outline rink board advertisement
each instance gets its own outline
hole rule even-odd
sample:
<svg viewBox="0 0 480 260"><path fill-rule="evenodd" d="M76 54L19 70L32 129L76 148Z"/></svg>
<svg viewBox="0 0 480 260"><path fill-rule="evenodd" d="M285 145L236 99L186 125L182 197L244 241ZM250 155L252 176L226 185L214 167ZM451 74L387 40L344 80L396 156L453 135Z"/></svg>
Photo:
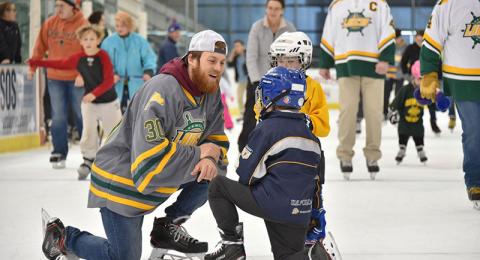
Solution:
<svg viewBox="0 0 480 260"><path fill-rule="evenodd" d="M37 89L34 81L27 79L28 67L20 65L2 65L0 68L0 152L22 149L33 147L38 145L39 141L38 133L37 106Z"/></svg>

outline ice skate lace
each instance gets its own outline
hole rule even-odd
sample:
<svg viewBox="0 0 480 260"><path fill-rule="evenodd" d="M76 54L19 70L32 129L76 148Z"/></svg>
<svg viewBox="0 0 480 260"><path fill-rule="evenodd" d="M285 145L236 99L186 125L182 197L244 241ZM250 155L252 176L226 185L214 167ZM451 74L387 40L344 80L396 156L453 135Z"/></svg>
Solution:
<svg viewBox="0 0 480 260"><path fill-rule="evenodd" d="M189 235L186 230L183 226L173 224L169 226L170 232L172 232L174 237L174 240L178 242L180 240L185 240L188 242L196 243L198 240Z"/></svg>
<svg viewBox="0 0 480 260"><path fill-rule="evenodd" d="M217 256L221 254L223 249L223 244L221 239L216 245L215 248L214 252L213 252L209 255L216 256Z"/></svg>

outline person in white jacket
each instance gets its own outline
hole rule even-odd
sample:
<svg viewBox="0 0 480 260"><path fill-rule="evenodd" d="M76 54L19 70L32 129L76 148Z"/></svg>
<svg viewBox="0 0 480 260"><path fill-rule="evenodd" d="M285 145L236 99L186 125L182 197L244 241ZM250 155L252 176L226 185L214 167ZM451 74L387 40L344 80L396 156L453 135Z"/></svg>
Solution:
<svg viewBox="0 0 480 260"><path fill-rule="evenodd" d="M383 103L385 75L390 65L394 65L395 43L395 33L393 25L393 21L388 4L384 1L378 0L346 0L340 1L336 0L331 3L325 23L321 42L320 65L320 75L326 79L330 78L329 69L334 67L338 78L340 111L337 156L340 160L340 167L346 180L350 180L350 175L353 170L352 161L354 154L353 147L355 143L356 117L360 95L363 99L363 108L366 124L366 145L363 149L371 179L375 179L376 174L379 170L378 161L381 157L380 147L383 112Z"/></svg>

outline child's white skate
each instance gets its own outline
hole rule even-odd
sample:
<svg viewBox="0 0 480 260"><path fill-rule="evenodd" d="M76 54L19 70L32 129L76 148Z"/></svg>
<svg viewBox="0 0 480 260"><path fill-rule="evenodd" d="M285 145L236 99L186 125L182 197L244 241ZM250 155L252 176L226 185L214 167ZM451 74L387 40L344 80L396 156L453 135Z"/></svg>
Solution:
<svg viewBox="0 0 480 260"><path fill-rule="evenodd" d="M41 210L42 220L42 229L43 239L42 248L44 251L47 250L49 251L50 257L49 259L62 260L79 260L79 257L71 253L68 253L65 255L61 252L55 247L48 244L52 241L46 241L45 237L48 229L53 227L51 226L57 226L59 227L54 227L52 228L57 228L61 229L64 228L62 223L59 219L55 217L51 217L46 210L42 208Z"/></svg>
<svg viewBox="0 0 480 260"><path fill-rule="evenodd" d="M170 260L203 260L206 253L182 253L177 251L159 248L153 248L149 260L163 260L161 259Z"/></svg>

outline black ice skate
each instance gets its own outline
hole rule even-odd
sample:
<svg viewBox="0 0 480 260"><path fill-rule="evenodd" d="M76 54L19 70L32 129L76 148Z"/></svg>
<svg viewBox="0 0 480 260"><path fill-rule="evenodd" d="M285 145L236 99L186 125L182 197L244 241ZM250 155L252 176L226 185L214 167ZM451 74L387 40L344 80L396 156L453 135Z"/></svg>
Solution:
<svg viewBox="0 0 480 260"><path fill-rule="evenodd" d="M340 166L342 174L343 174L343 178L348 181L349 179L350 181L350 176L353 170L353 168L351 160L341 160L340 162Z"/></svg>
<svg viewBox="0 0 480 260"><path fill-rule="evenodd" d="M239 223L235 230L235 234L231 235L224 234L226 233L220 229L219 230L222 240L219 242L218 247L214 252L205 255L205 260L242 260L246 259L245 249L243 243L243 223Z"/></svg>
<svg viewBox="0 0 480 260"><path fill-rule="evenodd" d="M480 187L476 187L474 186L475 187L470 187L467 191L469 200L470 200L473 202L474 206L475 209L480 210Z"/></svg>
<svg viewBox="0 0 480 260"><path fill-rule="evenodd" d="M201 242L189 235L185 229L181 224L186 221L186 217L174 219L166 217L161 218L155 218L153 228L150 234L151 238L150 242L154 249L149 259L153 260L156 259L189 259L202 258L204 254L208 251L208 242ZM186 255L180 255L168 252L170 249Z"/></svg>
<svg viewBox="0 0 480 260"><path fill-rule="evenodd" d="M397 162L397 164L400 164L403 160L404 156L405 158L406 152L406 146L404 145L400 145L400 149L395 158L395 159Z"/></svg>
<svg viewBox="0 0 480 260"><path fill-rule="evenodd" d="M376 175L379 171L379 169L378 162L375 160L367 160L367 163L366 161L368 171L370 174L370 179L375 181Z"/></svg>
<svg viewBox="0 0 480 260"><path fill-rule="evenodd" d="M94 159L83 157L84 161L79 167L77 170L78 174L78 180L85 180L89 174L91 170L91 167L94 161Z"/></svg>
<svg viewBox="0 0 480 260"><path fill-rule="evenodd" d="M423 148L423 145L420 145L416 147L418 156L421 162L424 163L428 160L428 159L425 152Z"/></svg>
<svg viewBox="0 0 480 260"><path fill-rule="evenodd" d="M436 122L436 120L430 120L431 127L433 132L437 135L438 135L442 132L441 131Z"/></svg>
<svg viewBox="0 0 480 260"><path fill-rule="evenodd" d="M67 251L64 244L66 239L65 228L62 222L58 218L52 217L42 207L41 211L42 219L42 227L44 238L42 244L42 250L47 259L60 260L79 260L78 256L72 253Z"/></svg>
<svg viewBox="0 0 480 260"><path fill-rule="evenodd" d="M62 154L56 153L52 153L50 159L50 163L52 164L52 168L55 169L61 169L65 168L65 158Z"/></svg>

